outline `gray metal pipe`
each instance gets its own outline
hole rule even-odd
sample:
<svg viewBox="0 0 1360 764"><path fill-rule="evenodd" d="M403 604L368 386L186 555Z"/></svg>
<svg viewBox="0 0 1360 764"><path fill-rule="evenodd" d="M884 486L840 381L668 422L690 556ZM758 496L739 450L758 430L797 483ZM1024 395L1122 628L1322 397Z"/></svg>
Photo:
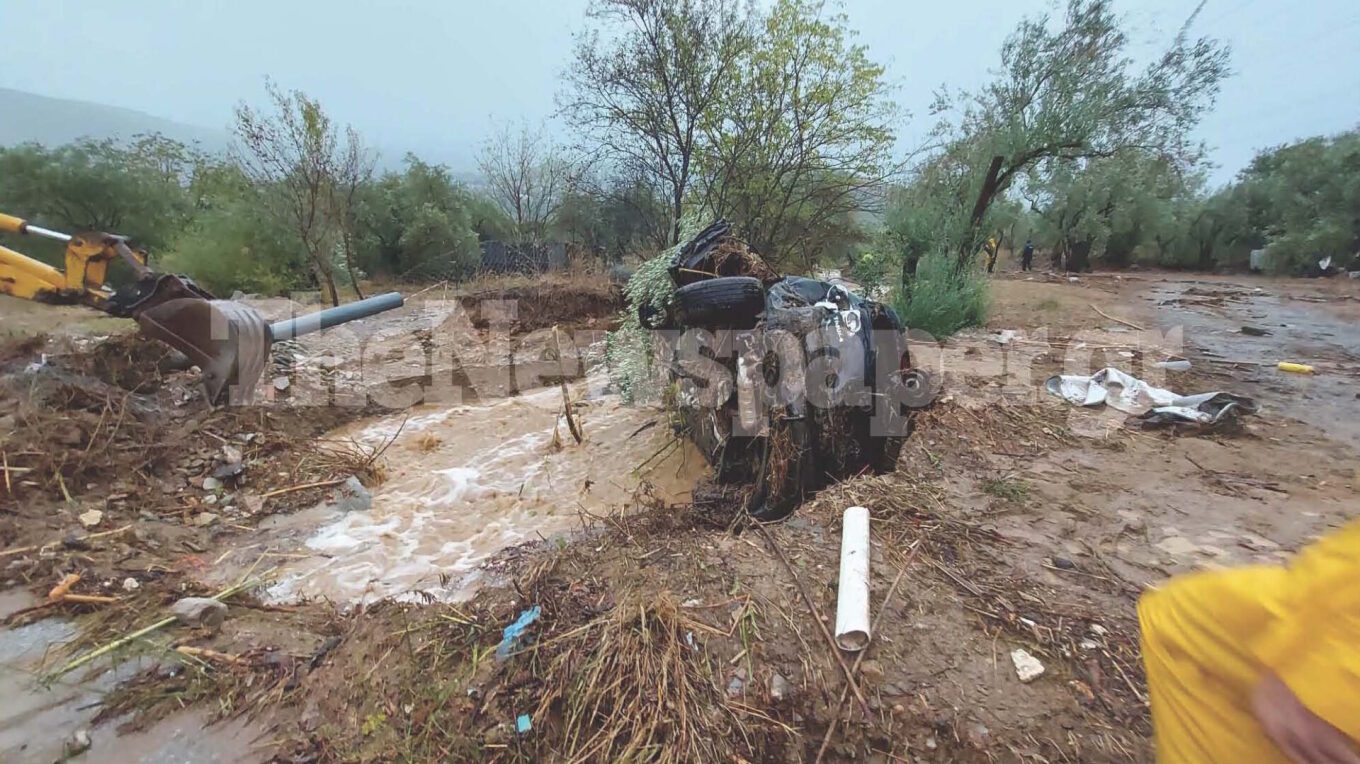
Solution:
<svg viewBox="0 0 1360 764"><path fill-rule="evenodd" d="M399 292L391 292L287 320L276 322L270 326L270 336L272 343L319 331L341 324L370 316L400 307L404 304L404 297Z"/></svg>

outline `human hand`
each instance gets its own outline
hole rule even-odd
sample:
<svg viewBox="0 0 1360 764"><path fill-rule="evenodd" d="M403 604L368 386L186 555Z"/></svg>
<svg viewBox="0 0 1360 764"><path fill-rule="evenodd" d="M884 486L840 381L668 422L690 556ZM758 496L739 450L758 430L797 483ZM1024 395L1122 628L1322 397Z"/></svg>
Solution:
<svg viewBox="0 0 1360 764"><path fill-rule="evenodd" d="M1284 682L1273 674L1267 674L1257 684L1252 693L1252 708L1265 733L1297 764L1360 764L1360 755L1354 742L1326 721L1310 711Z"/></svg>

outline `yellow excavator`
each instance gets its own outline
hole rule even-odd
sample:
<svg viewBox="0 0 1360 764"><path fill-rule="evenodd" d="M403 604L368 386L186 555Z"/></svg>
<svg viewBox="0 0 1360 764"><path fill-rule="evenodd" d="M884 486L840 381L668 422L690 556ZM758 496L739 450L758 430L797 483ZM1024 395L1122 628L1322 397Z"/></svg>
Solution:
<svg viewBox="0 0 1360 764"><path fill-rule="evenodd" d="M0 213L0 232L52 239L65 243L64 271L0 245L0 294L51 304L87 306L114 316L136 319L142 333L177 349L202 370L205 389L210 401L245 402L266 366L271 344L402 306L404 298L398 293L383 294L296 318L270 323L249 306L216 299L186 276L157 273L149 267L145 252L131 248L126 237L100 232L86 232L70 235L34 225L21 218ZM105 283L109 267L118 260L129 266L134 278L127 286L114 290Z"/></svg>

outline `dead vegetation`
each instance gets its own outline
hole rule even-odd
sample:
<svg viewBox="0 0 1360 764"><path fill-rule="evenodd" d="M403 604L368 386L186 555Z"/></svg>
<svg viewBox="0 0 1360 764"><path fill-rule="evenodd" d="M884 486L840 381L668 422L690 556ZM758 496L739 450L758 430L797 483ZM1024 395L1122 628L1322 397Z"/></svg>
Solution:
<svg viewBox="0 0 1360 764"><path fill-rule="evenodd" d="M613 329L625 303L622 288L593 274L572 273L545 277L502 276L476 280L458 290L457 298L470 315L474 329L507 328L514 336L557 326L569 329L584 328Z"/></svg>
<svg viewBox="0 0 1360 764"><path fill-rule="evenodd" d="M1112 493L1131 490L1073 459L1081 454L1099 467L1144 457L1162 468L1161 450L1189 441L1116 429L1106 438L1078 438L1068 409L1032 399L1004 404L961 394L921 413L895 474L854 476L826 488L784 523L756 527L744 517L749 487L700 485L687 505L664 505L640 491L631 510L583 518L573 541L539 541L508 550L482 568L488 584L470 603L382 601L346 614L321 601L275 609L239 593L220 633L172 624L109 654L121 661L142 653L159 663L108 695L99 717L138 727L196 705L216 716L246 715L270 726L264 741L280 759L294 761L896 761L1151 761L1150 730L1133 603L1143 586L1165 574L1132 570L1124 556L1131 544L1151 545L1146 525L1101 524ZM98 529L72 534L73 516L55 483L24 487L36 504L62 518L44 526L6 506L0 524L22 517L28 536L1 559L13 580L44 594L72 573L81 576L58 597L8 621L11 626L59 613L76 618L83 635L51 667L115 642L156 623L177 595L221 592L198 581L235 528L194 529L189 520L205 509L194 486L158 506L155 524L116 501L101 504L110 515ZM293 421L287 413L251 411L212 414L146 477L161 479L195 454L207 455L188 482L212 470L223 445L240 445L250 465L245 486L272 494L265 507L289 508L322 499L341 472L382 480L383 447L314 437L322 423ZM853 504L873 508L872 644L859 656L843 656L826 645L822 622L834 615L841 512ZM1242 469L1216 441L1195 438L1196 451L1174 461L1200 483L1239 503L1297 499L1303 491L1293 478ZM1019 647L1043 662L1045 676L1021 685L1007 653ZM497 660L506 627L536 606L540 614ZM96 491L66 479L77 503L94 501ZM439 448L441 443L414 438L416 452ZM123 576L136 576L141 588L120 590ZM1175 519L1189 537L1196 518ZM97 471L90 481L107 487L110 474ZM639 452L626 468L650 466ZM1233 443L1256 449L1265 438Z"/></svg>

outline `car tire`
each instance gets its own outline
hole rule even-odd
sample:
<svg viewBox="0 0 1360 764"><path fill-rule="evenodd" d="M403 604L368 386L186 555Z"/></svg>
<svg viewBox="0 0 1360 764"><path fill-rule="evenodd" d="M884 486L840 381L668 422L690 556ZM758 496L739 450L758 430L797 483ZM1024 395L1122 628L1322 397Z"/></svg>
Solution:
<svg viewBox="0 0 1360 764"><path fill-rule="evenodd" d="M719 277L697 282L680 288L675 294L675 305L682 325L709 328L747 329L754 327L760 314L765 310L765 292L760 280L750 277Z"/></svg>

